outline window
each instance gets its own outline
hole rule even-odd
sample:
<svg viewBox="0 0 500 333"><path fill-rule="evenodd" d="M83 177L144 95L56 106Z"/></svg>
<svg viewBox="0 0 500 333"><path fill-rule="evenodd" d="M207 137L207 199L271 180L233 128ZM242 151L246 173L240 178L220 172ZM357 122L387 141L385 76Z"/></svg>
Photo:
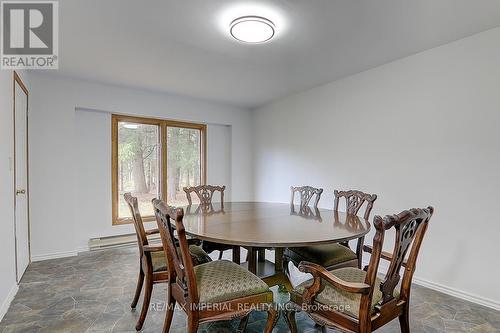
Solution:
<svg viewBox="0 0 500 333"><path fill-rule="evenodd" d="M201 164L201 131L197 129L177 127L168 126L167 129L167 184L172 185L167 187L167 202L175 206L188 204L187 198L183 188L187 186L196 186L201 184L201 173L202 169ZM193 198L192 202L195 203L198 198Z"/></svg>
<svg viewBox="0 0 500 333"><path fill-rule="evenodd" d="M129 192L138 197L140 211L145 221L155 220L151 200L158 197L167 201L170 205L177 206L187 205L187 200L182 187L199 185L205 183L205 141L206 129L205 125L144 118L112 115L112 206L113 224L123 224L132 222L128 207L123 198L124 193Z"/></svg>

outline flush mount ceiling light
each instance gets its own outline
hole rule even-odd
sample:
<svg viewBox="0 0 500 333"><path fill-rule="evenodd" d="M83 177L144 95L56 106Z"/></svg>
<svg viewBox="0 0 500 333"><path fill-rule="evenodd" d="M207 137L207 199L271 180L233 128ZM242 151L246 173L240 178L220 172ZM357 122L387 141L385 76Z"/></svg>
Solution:
<svg viewBox="0 0 500 333"><path fill-rule="evenodd" d="M244 16L236 19L231 22L230 27L230 32L231 36L237 40L242 42L255 44L256 43L263 43L268 41L274 37L275 31L275 26L273 22L263 17L257 16Z"/></svg>

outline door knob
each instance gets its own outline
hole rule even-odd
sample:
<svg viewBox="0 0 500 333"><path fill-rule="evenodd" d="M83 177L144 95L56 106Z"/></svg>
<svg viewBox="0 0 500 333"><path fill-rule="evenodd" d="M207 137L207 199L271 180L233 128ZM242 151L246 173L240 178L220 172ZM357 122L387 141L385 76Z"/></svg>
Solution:
<svg viewBox="0 0 500 333"><path fill-rule="evenodd" d="M27 193L26 192L26 190L24 189L18 190L20 189L16 190L16 195L23 194Z"/></svg>

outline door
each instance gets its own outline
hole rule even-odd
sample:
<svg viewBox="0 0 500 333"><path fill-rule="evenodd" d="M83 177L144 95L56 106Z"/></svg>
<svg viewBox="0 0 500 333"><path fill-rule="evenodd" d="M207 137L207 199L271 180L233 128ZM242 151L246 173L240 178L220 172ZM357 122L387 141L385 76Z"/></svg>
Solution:
<svg viewBox="0 0 500 333"><path fill-rule="evenodd" d="M14 112L14 127L15 153L14 157L15 171L14 179L15 183L15 235L16 257L16 272L17 282L19 283L30 262L30 239L29 216L28 181L28 91L19 76L14 71L14 94L13 98Z"/></svg>

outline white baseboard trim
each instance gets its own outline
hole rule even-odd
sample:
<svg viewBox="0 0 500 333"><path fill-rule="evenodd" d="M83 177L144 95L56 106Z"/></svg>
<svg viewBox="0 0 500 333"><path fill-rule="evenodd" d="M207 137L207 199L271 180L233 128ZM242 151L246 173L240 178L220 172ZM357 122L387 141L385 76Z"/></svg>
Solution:
<svg viewBox="0 0 500 333"><path fill-rule="evenodd" d="M58 252L49 254L35 255L32 256L32 262L37 262L46 260L62 258L76 256L78 255L78 251L74 251Z"/></svg>
<svg viewBox="0 0 500 333"><path fill-rule="evenodd" d="M418 285L437 291L468 301L500 311L500 302L470 293L453 288L434 282L414 276L413 278L413 282Z"/></svg>
<svg viewBox="0 0 500 333"><path fill-rule="evenodd" d="M110 248L115 248L131 246L137 246L137 237L135 233L131 233L129 234L125 234L110 236L103 237L91 238L88 243L88 247L90 251L103 249ZM160 241L161 239L159 234L154 234L156 235L152 235L147 239L153 240Z"/></svg>
<svg viewBox="0 0 500 333"><path fill-rule="evenodd" d="M90 251L90 248L87 246L81 246L83 247L78 247L77 249L77 253L86 252Z"/></svg>
<svg viewBox="0 0 500 333"><path fill-rule="evenodd" d="M477 295L457 289L424 279L414 275L412 280L414 284L437 291L454 297L459 298L464 300L500 311L500 301L493 300L488 298ZM388 271L389 266L386 261L380 261L378 273L380 274L384 274ZM363 260L363 266L368 265L369 261L367 260Z"/></svg>
<svg viewBox="0 0 500 333"><path fill-rule="evenodd" d="M0 308L0 321L1 321L7 312L9 308L11 303L13 300L19 289L19 285L15 284L14 285L9 292L6 298L3 302Z"/></svg>
<svg viewBox="0 0 500 333"><path fill-rule="evenodd" d="M134 237L131 242L117 242L103 246L92 247L90 246L82 246L78 247L73 251L58 252L46 254L38 255L32 255L31 261L34 262L44 261L46 260L63 258L76 256L79 254L77 253L92 251L92 250L108 248L119 247L131 246L132 245L136 246L137 242L134 234ZM159 235L155 237L159 240ZM118 238L124 236L117 236ZM149 239L156 239L154 237ZM115 237L109 237L111 239Z"/></svg>

